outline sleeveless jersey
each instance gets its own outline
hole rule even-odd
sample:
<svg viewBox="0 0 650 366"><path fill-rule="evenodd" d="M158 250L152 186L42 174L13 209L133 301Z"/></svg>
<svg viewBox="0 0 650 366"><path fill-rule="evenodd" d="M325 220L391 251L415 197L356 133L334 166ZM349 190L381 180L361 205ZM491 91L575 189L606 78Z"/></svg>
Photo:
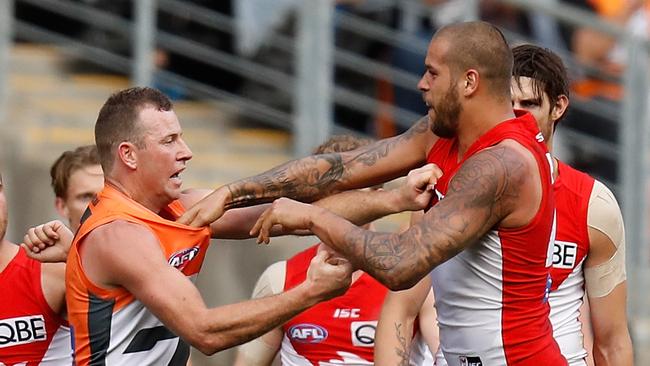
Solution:
<svg viewBox="0 0 650 366"><path fill-rule="evenodd" d="M320 303L298 315L282 326L284 335L281 350L282 364L286 366L365 365L373 365L373 359L375 330L387 288L364 272L351 286L345 294L336 298ZM313 246L289 259L286 266L285 291L304 282L311 259L317 254L318 246Z"/></svg>
<svg viewBox="0 0 650 366"><path fill-rule="evenodd" d="M113 365L185 365L189 356L189 346L164 326L146 307L124 288L105 289L92 282L85 274L79 251L84 239L93 229L116 220L123 220L141 225L149 229L159 240L160 247L169 263L194 281L200 269L206 253L210 235L208 228L193 228L165 219L129 198L111 186L107 184L90 205L82 218L82 223L74 239L67 262L66 276L67 306L75 347L76 366L84 366L90 364ZM180 216L184 210L180 202L174 201L160 213L172 220Z"/></svg>
<svg viewBox="0 0 650 366"><path fill-rule="evenodd" d="M434 163L442 169L444 175L437 181L433 204L444 198L450 181L463 163L473 155L506 139L514 140L532 153L536 160L542 182L542 199L538 212L528 224L519 228L493 228L476 242L457 255L435 268L431 273L435 295L442 350L449 365L453 366L470 365L567 365L553 337L549 317L548 295L551 283L549 272L551 250L555 227L552 189L551 158L547 151L534 119L530 114L516 111L517 117L500 123L475 141L459 162L457 139L439 139L429 152L428 162Z"/></svg>
<svg viewBox="0 0 650 366"><path fill-rule="evenodd" d="M2 296L0 303L0 365L7 366L55 366L72 364L72 351L70 333L66 321L53 311L47 302L43 293L41 278L41 263L28 257L22 247L0 274L0 292Z"/></svg>
<svg viewBox="0 0 650 366"><path fill-rule="evenodd" d="M572 366L586 365L584 360L587 354L583 346L583 338L579 316L579 309L582 304L584 295L584 277L583 268L584 260L589 250L588 225L587 221L589 200L594 183L593 178L559 161L558 177L554 184L557 220L557 230L553 253L553 262L551 270L552 280L552 291L549 298L550 309L550 317L553 328L553 334L563 354Z"/></svg>

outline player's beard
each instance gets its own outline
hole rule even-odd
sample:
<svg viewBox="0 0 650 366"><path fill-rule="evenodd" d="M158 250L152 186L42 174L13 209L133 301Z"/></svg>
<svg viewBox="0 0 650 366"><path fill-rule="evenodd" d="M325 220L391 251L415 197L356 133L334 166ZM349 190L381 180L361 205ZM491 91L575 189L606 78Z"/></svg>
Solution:
<svg viewBox="0 0 650 366"><path fill-rule="evenodd" d="M455 84L452 84L446 93L436 105L434 109L435 113L435 118L432 125L432 132L438 136L445 138L454 138L457 134L459 120L459 116L462 111L462 107L459 100L458 92L455 87Z"/></svg>

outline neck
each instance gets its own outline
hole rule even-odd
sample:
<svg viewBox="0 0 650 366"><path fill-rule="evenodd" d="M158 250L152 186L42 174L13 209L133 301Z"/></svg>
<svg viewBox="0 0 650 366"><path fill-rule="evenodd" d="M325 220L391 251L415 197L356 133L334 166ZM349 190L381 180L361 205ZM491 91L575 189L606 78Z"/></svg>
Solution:
<svg viewBox="0 0 650 366"><path fill-rule="evenodd" d="M0 242L0 272L4 270L9 263L15 256L19 249L19 247L13 243L3 238Z"/></svg>
<svg viewBox="0 0 650 366"><path fill-rule="evenodd" d="M499 124L515 117L510 101L504 102L492 100L487 103L480 103L478 100L472 104L468 103L459 117L460 118L458 135L459 147L459 159L462 157L473 143L484 134Z"/></svg>
<svg viewBox="0 0 650 366"><path fill-rule="evenodd" d="M158 213L162 210L165 205L159 202L147 194L147 190L138 186L137 181L132 179L135 183L126 183L124 179L121 180L114 177L110 177L106 176L105 182L111 185L116 189L125 195L153 212Z"/></svg>

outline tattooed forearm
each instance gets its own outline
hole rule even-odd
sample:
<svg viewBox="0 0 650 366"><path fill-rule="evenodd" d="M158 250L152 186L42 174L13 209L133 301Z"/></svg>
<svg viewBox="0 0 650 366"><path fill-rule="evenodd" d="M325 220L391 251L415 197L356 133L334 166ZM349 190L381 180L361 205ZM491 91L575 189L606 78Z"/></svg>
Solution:
<svg viewBox="0 0 650 366"><path fill-rule="evenodd" d="M397 146L411 143L413 138L428 132L428 118L423 118L404 134L392 138L379 141L351 152L316 155L288 162L259 175L236 182L227 186L231 199L226 205L226 209L249 206L269 202L282 196L308 202L318 199L342 189L356 188L377 183L400 176L413 167L408 164L402 164L393 168L392 173L376 178L377 182L359 182L359 175L360 169L366 180L373 175L368 169L375 166L379 161L391 154ZM423 153L421 159L425 158ZM407 154L411 156L416 154Z"/></svg>
<svg viewBox="0 0 650 366"><path fill-rule="evenodd" d="M405 133L389 139L384 139L361 150L360 153L355 156L350 160L349 164L360 163L367 166L373 166L381 159L389 155L390 152L396 147L412 139L418 135L429 132L428 124L428 117L424 117L419 121Z"/></svg>
<svg viewBox="0 0 650 366"><path fill-rule="evenodd" d="M345 171L340 154L335 153L309 157L302 159L291 161L259 175L231 184L227 186L231 196L232 200L226 204L226 209L255 205L270 202L277 198L282 196L304 201L311 201L326 195L330 193L333 186L341 180Z"/></svg>
<svg viewBox="0 0 650 366"><path fill-rule="evenodd" d="M407 340L405 336L403 336L401 331L402 325L401 323L395 323L395 329L398 345L395 350L398 357L400 358L398 366L409 366L410 354L410 349L407 343Z"/></svg>
<svg viewBox="0 0 650 366"><path fill-rule="evenodd" d="M425 215L422 221L401 234L377 233L353 227L343 233L343 243L336 245L355 265L367 272L393 290L398 290L410 287L435 267L452 257L484 235L504 217L514 202L518 202L519 192L527 177L525 166L517 155L498 147L483 151L467 160L451 180L446 196Z"/></svg>

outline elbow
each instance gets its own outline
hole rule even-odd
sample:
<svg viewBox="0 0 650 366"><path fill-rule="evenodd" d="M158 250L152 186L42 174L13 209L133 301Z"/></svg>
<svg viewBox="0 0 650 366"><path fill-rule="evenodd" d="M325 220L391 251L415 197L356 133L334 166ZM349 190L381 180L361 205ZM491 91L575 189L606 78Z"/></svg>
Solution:
<svg viewBox="0 0 650 366"><path fill-rule="evenodd" d="M209 356L233 346L235 344L228 344L227 340L220 333L216 333L199 325L186 334L184 340L203 354Z"/></svg>
<svg viewBox="0 0 650 366"><path fill-rule="evenodd" d="M210 356L218 352L223 349L213 338L208 335L201 332L196 332L194 336L186 340L190 345L195 348L203 354L207 356Z"/></svg>
<svg viewBox="0 0 650 366"><path fill-rule="evenodd" d="M385 272L386 275L380 278L376 278L386 287L392 291L400 291L404 290L409 289L417 284L421 278L416 277L412 276L405 276L405 271L400 272L403 275L399 275L394 272L395 271Z"/></svg>

